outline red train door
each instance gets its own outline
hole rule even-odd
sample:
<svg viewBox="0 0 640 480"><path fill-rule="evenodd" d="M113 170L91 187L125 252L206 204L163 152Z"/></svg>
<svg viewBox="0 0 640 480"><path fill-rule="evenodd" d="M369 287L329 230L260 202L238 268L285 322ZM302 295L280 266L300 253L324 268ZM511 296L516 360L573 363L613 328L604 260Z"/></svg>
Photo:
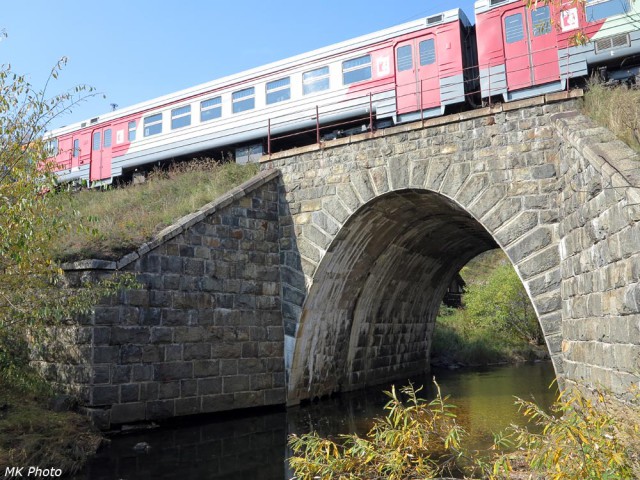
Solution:
<svg viewBox="0 0 640 480"><path fill-rule="evenodd" d="M112 139L112 130L110 126L105 126L100 128L93 130L92 134L91 151L90 180L94 181L111 178Z"/></svg>
<svg viewBox="0 0 640 480"><path fill-rule="evenodd" d="M503 35L505 51L507 82L509 90L516 90L559 80L559 71L556 34L551 24L550 10L549 6L544 6L534 10L521 7L510 10L503 15Z"/></svg>
<svg viewBox="0 0 640 480"><path fill-rule="evenodd" d="M434 34L428 34L417 38L398 43L395 48L396 66L396 92L397 110L399 114L440 106L440 89L438 65L436 59L436 40Z"/></svg>

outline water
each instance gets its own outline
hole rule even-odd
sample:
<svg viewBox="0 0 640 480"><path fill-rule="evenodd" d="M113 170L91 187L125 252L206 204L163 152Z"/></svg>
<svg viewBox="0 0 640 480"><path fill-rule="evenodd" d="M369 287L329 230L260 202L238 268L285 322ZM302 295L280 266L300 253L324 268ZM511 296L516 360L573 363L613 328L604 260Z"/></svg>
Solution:
<svg viewBox="0 0 640 480"><path fill-rule="evenodd" d="M292 476L285 466L287 434L304 433L314 429L324 436L333 436L343 433L357 433L363 435L371 428L373 418L383 415L382 407L388 400L381 390L390 388L384 386L362 392L356 392L306 406L242 417L190 420L175 426L113 438L110 447L104 449L76 479L89 480L115 479L132 480L142 479L219 480L282 480ZM493 438L492 432L500 430L512 423L524 423L514 404L514 395L530 400L533 395L538 404L549 405L556 396L556 388L548 389L554 378L552 365L547 362L466 370L436 370L434 373L444 395L451 395L451 402L457 405L458 420L470 434L470 447L476 449L488 448ZM415 385L427 384L426 395L433 396L431 378L414 379ZM135 452L133 448L138 442L147 442L151 447L148 452Z"/></svg>

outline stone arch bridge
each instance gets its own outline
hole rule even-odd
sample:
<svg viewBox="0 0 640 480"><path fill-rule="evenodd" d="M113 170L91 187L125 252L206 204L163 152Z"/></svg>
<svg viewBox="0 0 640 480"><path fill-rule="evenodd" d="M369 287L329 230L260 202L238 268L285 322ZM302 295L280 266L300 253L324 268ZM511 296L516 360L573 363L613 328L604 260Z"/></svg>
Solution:
<svg viewBox="0 0 640 480"><path fill-rule="evenodd" d="M159 237L117 262L86 261L66 266L70 279L125 270L136 272L145 289L123 293L118 301L103 305L79 328L78 355L82 361L49 369L54 380L74 386L97 421L106 424L280 403L291 404L317 396L373 385L428 369L430 340L438 307L450 281L467 261L483 251L502 247L514 265L536 310L560 381L602 385L621 395L640 378L640 172L637 155L606 131L577 113L577 101L562 93L473 111L337 140L263 158L260 176L162 232Z"/></svg>

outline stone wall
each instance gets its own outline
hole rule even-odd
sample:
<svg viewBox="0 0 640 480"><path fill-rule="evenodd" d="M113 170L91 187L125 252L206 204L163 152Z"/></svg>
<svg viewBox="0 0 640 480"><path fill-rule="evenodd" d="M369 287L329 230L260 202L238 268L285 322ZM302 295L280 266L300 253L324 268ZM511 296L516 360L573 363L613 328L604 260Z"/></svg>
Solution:
<svg viewBox="0 0 640 480"><path fill-rule="evenodd" d="M161 232L154 240L116 262L84 261L65 266L68 276L77 279L88 275L100 277L118 271L134 273L142 289L126 291L98 308L75 333L76 347L84 358L84 365L58 367L56 381L72 385L96 423L106 429L112 424L167 418L176 416L278 404L285 402L283 348L283 330L280 305L279 228L277 189L277 172L265 172Z"/></svg>
<svg viewBox="0 0 640 480"><path fill-rule="evenodd" d="M567 379L573 382L603 387L621 395L627 394L630 387L638 384L640 373L640 181L640 156L603 128L597 127L587 118L574 113L554 116L553 121L563 142L559 157L560 181L559 208L559 231L561 238L562 308L562 346Z"/></svg>
<svg viewBox="0 0 640 480"><path fill-rule="evenodd" d="M444 291L461 266L480 252L497 247L505 249L529 293L540 320L557 374L563 376L559 215L558 192L558 157L562 141L551 122L552 114L577 108L575 101L560 93L390 128L264 158L263 168L282 171L281 201L294 223L281 229L281 253L287 257L288 277L296 294L283 298L285 329L285 360L289 374L288 403L380 383L399 376L428 371L431 332Z"/></svg>

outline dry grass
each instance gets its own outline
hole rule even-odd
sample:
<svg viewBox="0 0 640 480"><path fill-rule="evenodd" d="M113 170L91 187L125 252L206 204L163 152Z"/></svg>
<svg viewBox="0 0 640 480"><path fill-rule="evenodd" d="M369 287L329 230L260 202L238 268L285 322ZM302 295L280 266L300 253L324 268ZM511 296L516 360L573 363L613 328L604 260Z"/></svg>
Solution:
<svg viewBox="0 0 640 480"><path fill-rule="evenodd" d="M71 261L85 258L116 259L133 250L181 217L195 211L256 174L259 168L254 164L241 166L234 163L220 164L211 160L203 160L180 164L164 171L153 171L144 184L104 190L86 190L73 194L60 194L55 201L62 202L65 220L70 226L64 237L59 239L55 247L55 255L58 260Z"/></svg>
<svg viewBox="0 0 640 480"><path fill-rule="evenodd" d="M64 475L70 475L80 470L91 456L95 454L103 439L87 418L73 412L56 413L47 409L46 400L28 392L18 390L7 384L0 382L0 472L5 472L5 467L18 466L34 466L61 469Z"/></svg>
<svg viewBox="0 0 640 480"><path fill-rule="evenodd" d="M589 85L583 102L584 113L599 124L609 129L620 139L640 153L640 90L639 86L630 87L624 84L613 87L605 85L592 79Z"/></svg>

